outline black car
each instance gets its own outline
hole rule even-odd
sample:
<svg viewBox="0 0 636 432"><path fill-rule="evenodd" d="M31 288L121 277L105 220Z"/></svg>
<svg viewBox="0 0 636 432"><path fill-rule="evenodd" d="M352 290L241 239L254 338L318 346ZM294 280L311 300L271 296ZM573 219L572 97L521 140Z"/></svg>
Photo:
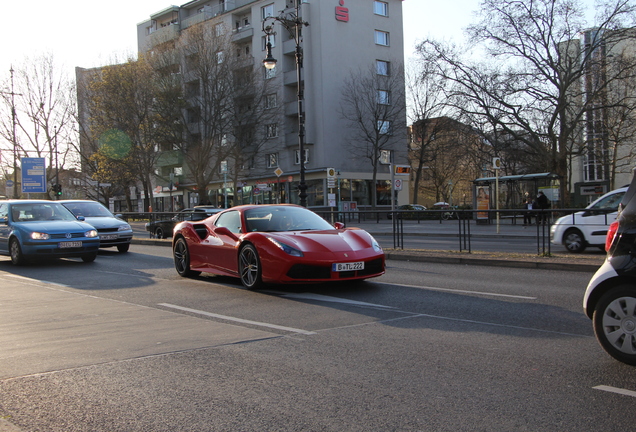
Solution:
<svg viewBox="0 0 636 432"><path fill-rule="evenodd" d="M183 209L170 218L158 220L154 220L146 224L146 230L150 232L150 236L161 239L172 237L174 228L176 224L182 221L197 221L205 219L223 210L223 209L207 206L194 206L196 207Z"/></svg>
<svg viewBox="0 0 636 432"><path fill-rule="evenodd" d="M395 208L398 218L411 219L416 219L419 217L418 212L421 212L427 210L425 206L417 204L408 204L404 205L401 205ZM389 212L388 219L392 219L393 214Z"/></svg>
<svg viewBox="0 0 636 432"><path fill-rule="evenodd" d="M593 327L597 340L606 352L619 361L636 366L636 177L634 177L618 208L618 218L610 225L606 239L607 258L589 282L584 298L583 306L586 314L593 322Z"/></svg>

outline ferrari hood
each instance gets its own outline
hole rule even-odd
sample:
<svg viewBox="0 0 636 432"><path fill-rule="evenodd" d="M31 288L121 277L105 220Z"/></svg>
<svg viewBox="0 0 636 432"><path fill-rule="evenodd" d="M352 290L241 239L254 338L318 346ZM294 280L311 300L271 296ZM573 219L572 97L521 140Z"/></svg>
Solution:
<svg viewBox="0 0 636 432"><path fill-rule="evenodd" d="M285 233L271 233L273 238L296 248L304 252L312 252L323 253L354 252L366 249L371 248L373 244L373 237L364 230L352 229L346 229L344 230L306 231L301 231Z"/></svg>

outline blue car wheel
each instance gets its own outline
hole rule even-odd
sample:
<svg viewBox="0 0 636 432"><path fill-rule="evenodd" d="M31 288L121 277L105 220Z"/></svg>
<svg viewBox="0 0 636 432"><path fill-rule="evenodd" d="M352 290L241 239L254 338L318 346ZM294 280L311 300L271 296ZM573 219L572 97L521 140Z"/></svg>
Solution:
<svg viewBox="0 0 636 432"><path fill-rule="evenodd" d="M16 238L12 238L10 244L10 255L12 263L17 266L25 264L26 260L22 252L19 242Z"/></svg>

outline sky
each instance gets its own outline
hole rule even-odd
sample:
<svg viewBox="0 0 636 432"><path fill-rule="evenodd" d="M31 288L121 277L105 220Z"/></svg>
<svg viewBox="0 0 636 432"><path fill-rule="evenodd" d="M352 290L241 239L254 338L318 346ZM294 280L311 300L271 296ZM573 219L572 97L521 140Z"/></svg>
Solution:
<svg viewBox="0 0 636 432"><path fill-rule="evenodd" d="M3 42L0 58L0 80L9 76L10 66L24 64L25 57L36 58L45 53L52 53L57 64L73 75L75 66L95 67L113 63L118 59L124 59L129 55L135 55L137 46L136 25L148 19L150 15L173 4L180 5L188 1L175 2L168 0L110 0L106 2L98 2L94 0L32 0L27 3L14 0L3 2L3 15L6 19L0 27L0 38ZM432 35L435 39L461 37L461 31L471 20L471 12L478 8L479 0L450 0L443 2L428 0L403 0L405 52L407 57L412 56L414 44L419 40Z"/></svg>

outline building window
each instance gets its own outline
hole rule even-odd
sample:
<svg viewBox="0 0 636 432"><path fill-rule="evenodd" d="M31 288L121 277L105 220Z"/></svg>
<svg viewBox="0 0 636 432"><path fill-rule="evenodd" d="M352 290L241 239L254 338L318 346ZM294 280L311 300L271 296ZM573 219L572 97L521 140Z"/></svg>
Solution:
<svg viewBox="0 0 636 432"><path fill-rule="evenodd" d="M266 95L265 106L266 109L269 109L277 107L277 96L275 93L271 94Z"/></svg>
<svg viewBox="0 0 636 432"><path fill-rule="evenodd" d="M378 30L375 30L375 42L377 45L388 46L389 46L389 33L387 32L382 31Z"/></svg>
<svg viewBox="0 0 636 432"><path fill-rule="evenodd" d="M384 16L388 16L388 3L381 1L374 1L374 14Z"/></svg>
<svg viewBox="0 0 636 432"><path fill-rule="evenodd" d="M390 105L390 92L386 90L378 90L378 99L377 103L381 105Z"/></svg>
<svg viewBox="0 0 636 432"><path fill-rule="evenodd" d="M215 31L216 37L221 37L225 32L225 30L224 23L217 23L215 27Z"/></svg>
<svg viewBox="0 0 636 432"><path fill-rule="evenodd" d="M261 7L261 19L264 20L268 17L270 17L274 16L274 3Z"/></svg>
<svg viewBox="0 0 636 432"><path fill-rule="evenodd" d="M381 60L376 60L376 73L379 75L385 76L389 76L390 74L390 62Z"/></svg>
<svg viewBox="0 0 636 432"><path fill-rule="evenodd" d="M298 149L296 150L295 151L295 163L296 165L300 165L300 150ZM303 149L304 151L304 164L307 164L309 161L309 149Z"/></svg>
<svg viewBox="0 0 636 432"><path fill-rule="evenodd" d="M378 132L382 135L386 135L391 134L391 121L382 120L378 120L377 123L377 128Z"/></svg>
<svg viewBox="0 0 636 432"><path fill-rule="evenodd" d="M392 151L390 150L380 150L380 155L379 162L382 164L390 164L392 159L391 154L392 156Z"/></svg>
<svg viewBox="0 0 636 432"><path fill-rule="evenodd" d="M278 153L272 153L266 155L267 159L267 167L270 168L274 168L278 167Z"/></svg>
<svg viewBox="0 0 636 432"><path fill-rule="evenodd" d="M224 61L224 52L222 51L220 51L216 53L217 60L217 64L222 64Z"/></svg>
<svg viewBox="0 0 636 432"><path fill-rule="evenodd" d="M272 47L272 48L276 47L276 34L275 36L274 34L269 36L269 42L271 43ZM262 51L266 51L267 47L267 36L263 36L261 39L262 43Z"/></svg>
<svg viewBox="0 0 636 432"><path fill-rule="evenodd" d="M276 75L276 67L275 67L271 69L263 68L265 72L265 79L270 79L275 77Z"/></svg>
<svg viewBox="0 0 636 432"><path fill-rule="evenodd" d="M278 136L277 129L277 123L274 123L266 125L266 138L274 138Z"/></svg>

